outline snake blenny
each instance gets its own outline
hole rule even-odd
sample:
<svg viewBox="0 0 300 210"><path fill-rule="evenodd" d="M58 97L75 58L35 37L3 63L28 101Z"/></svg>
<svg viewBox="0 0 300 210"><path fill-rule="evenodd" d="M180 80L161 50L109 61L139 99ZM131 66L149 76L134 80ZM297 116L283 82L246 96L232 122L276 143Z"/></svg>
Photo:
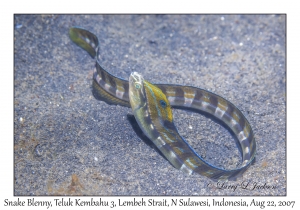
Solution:
<svg viewBox="0 0 300 210"><path fill-rule="evenodd" d="M240 176L254 162L256 151L256 145L252 129L247 119L237 107L227 100L220 96L200 88L189 86L166 84L152 84L144 79L141 74L134 72L130 74L129 81L117 77L111 74L102 68L99 62L99 42L97 36L87 30L76 27L72 27L69 32L70 39L89 53L94 59L96 56L96 67L93 74L93 93L96 99L102 100L109 104L118 105L132 108L133 113L138 124L143 132L154 144L157 148L175 168L179 169L189 174L196 173L206 176L214 180L233 180ZM228 170L211 165L198 155L182 136L180 136L174 123L171 107L184 109L185 108L201 111L210 114L225 123L232 131L238 140L242 156L242 163L236 169Z"/></svg>

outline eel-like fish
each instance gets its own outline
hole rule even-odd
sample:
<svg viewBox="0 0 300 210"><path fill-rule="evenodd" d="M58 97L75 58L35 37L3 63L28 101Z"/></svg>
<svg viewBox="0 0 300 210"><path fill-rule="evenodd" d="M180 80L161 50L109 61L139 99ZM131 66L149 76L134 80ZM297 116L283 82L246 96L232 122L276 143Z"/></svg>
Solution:
<svg viewBox="0 0 300 210"><path fill-rule="evenodd" d="M96 67L93 74L93 93L96 99L102 100L109 104L119 105L132 108L135 117L141 129L144 133L156 146L174 167L183 171L189 174L196 173L206 176L214 180L233 180L240 175L254 162L256 151L256 144L251 126L247 119L237 107L227 100L220 96L206 90L195 87L167 84L152 84L144 79L140 74L133 72L130 76L128 81L117 77L111 74L101 67L99 53L99 42L97 36L87 30L76 27L72 27L69 32L71 40L88 52L93 58L96 57ZM173 122L172 108L190 109L207 113L217 118L227 125L235 135L240 146L243 160L240 166L232 170L223 169L212 165L208 163L196 153L190 145L179 134L176 127Z"/></svg>

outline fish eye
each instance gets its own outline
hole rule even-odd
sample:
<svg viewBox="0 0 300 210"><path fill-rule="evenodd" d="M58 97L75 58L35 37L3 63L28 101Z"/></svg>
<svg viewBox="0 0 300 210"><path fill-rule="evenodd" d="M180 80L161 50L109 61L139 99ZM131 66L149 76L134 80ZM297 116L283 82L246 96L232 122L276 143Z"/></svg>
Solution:
<svg viewBox="0 0 300 210"><path fill-rule="evenodd" d="M142 86L138 83L136 83L135 86L136 89L140 89L141 87Z"/></svg>
<svg viewBox="0 0 300 210"><path fill-rule="evenodd" d="M166 102L164 100L160 100L160 104L164 109L167 105Z"/></svg>

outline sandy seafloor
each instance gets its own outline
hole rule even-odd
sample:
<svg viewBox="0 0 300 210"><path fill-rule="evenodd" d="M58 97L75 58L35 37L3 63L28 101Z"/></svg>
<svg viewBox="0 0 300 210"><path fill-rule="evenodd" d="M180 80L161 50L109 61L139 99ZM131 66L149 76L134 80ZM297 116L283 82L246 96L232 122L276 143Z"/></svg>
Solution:
<svg viewBox="0 0 300 210"><path fill-rule="evenodd" d="M287 172L286 165L286 15L15 15L14 48L14 195L196 195L286 195ZM222 96L234 103L246 116L252 125L257 143L256 161L241 177L234 181L227 182L226 186L238 186L234 189L220 189L221 185L199 174L188 175L172 167L161 155L138 136L129 120L132 113L129 108L107 104L94 98L91 91L92 77L95 62L87 53L70 41L68 31L71 26L80 26L94 32L99 37L101 52L101 65L113 74L126 79L134 70L140 73L151 82L190 85L209 90ZM235 168L241 160L239 152L230 133L222 126L211 119L197 113L173 109L175 123L180 133L193 147L202 156L209 162L220 167ZM251 190L254 183L271 187ZM249 183L247 190L241 187L242 183Z"/></svg>

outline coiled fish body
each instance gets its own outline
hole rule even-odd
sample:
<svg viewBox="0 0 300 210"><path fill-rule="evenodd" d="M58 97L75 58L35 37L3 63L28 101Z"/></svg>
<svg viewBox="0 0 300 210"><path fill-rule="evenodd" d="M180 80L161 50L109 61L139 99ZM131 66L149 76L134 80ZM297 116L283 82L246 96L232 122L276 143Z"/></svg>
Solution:
<svg viewBox="0 0 300 210"><path fill-rule="evenodd" d="M186 86L166 84L152 84L144 79L141 75L135 72L131 74L128 81L114 76L102 68L99 62L99 44L97 36L90 32L80 28L75 27L70 29L70 38L77 44L88 52L92 57L96 57L96 67L93 76L93 93L96 98L104 101L110 104L119 105L132 108L135 117L140 127L145 134L156 146L175 168L179 169L189 174L194 173L199 173L215 180L231 180L242 174L253 162L255 158L256 149L256 145L252 129L248 121L239 109L230 102L222 97L206 90L190 86ZM233 132L236 136L240 145L243 161L239 168L228 170L216 167L208 163L197 154L190 146L179 134L176 127L173 122L172 108L192 109L198 111L202 111L214 116L226 124Z"/></svg>

